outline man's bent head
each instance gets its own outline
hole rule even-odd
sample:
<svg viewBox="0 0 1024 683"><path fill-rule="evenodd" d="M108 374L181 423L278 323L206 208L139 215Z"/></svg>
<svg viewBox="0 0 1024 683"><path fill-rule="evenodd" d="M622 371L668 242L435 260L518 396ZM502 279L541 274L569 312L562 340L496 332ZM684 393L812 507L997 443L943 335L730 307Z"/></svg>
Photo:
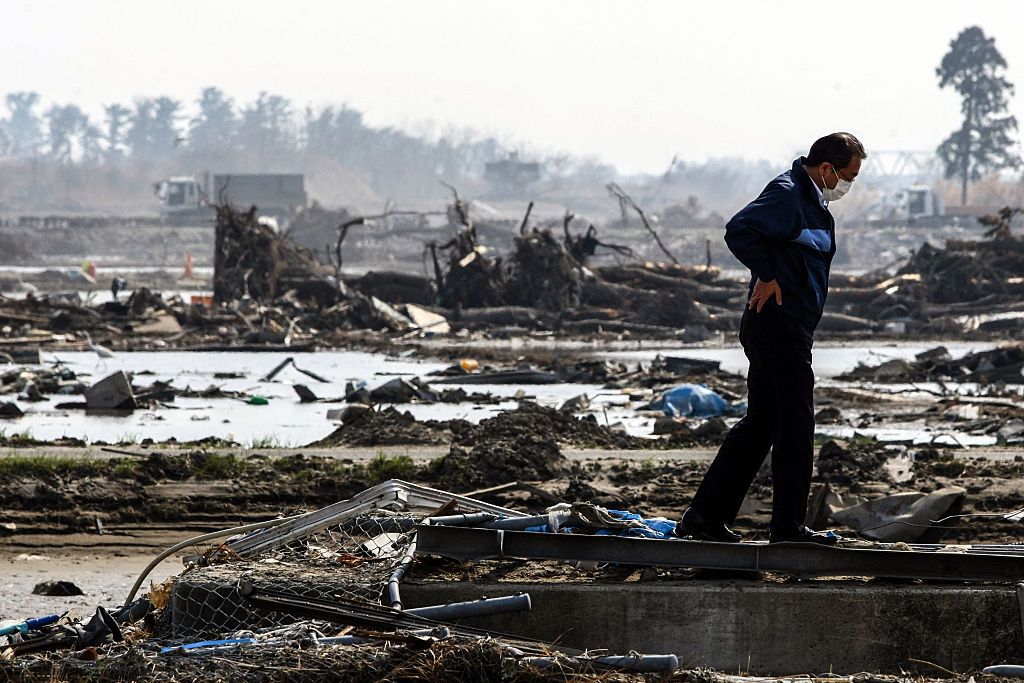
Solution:
<svg viewBox="0 0 1024 683"><path fill-rule="evenodd" d="M867 156L863 145L852 133L838 132L820 138L813 143L804 161L804 167L811 179L822 191L826 200L834 201L842 197L849 190L860 171L861 163Z"/></svg>

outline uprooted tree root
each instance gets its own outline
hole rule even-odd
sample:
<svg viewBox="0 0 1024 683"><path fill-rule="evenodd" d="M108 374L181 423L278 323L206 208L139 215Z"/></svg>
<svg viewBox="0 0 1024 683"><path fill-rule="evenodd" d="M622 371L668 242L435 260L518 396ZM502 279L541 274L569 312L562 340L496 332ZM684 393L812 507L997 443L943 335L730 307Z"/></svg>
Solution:
<svg viewBox="0 0 1024 683"><path fill-rule="evenodd" d="M300 279L323 274L323 269L310 251L281 236L272 227L258 222L256 206L245 212L240 212L228 204L216 206L215 250L214 257L214 298L218 303L234 301L247 296L259 301L274 299L283 292L282 287L287 280Z"/></svg>

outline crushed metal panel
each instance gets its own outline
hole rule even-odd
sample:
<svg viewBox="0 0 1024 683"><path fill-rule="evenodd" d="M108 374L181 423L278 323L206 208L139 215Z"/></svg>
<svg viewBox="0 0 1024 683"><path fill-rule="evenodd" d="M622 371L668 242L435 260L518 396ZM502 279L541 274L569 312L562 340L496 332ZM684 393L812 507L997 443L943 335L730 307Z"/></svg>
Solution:
<svg viewBox="0 0 1024 683"><path fill-rule="evenodd" d="M398 480L389 480L347 499L309 513L293 520L271 528L248 534L227 544L230 550L242 557L251 556L286 544L337 523L342 522L374 509L389 509L397 511L408 511L419 510L426 513L454 500L462 507L473 511L488 512L511 517L521 517L523 513L455 494Z"/></svg>

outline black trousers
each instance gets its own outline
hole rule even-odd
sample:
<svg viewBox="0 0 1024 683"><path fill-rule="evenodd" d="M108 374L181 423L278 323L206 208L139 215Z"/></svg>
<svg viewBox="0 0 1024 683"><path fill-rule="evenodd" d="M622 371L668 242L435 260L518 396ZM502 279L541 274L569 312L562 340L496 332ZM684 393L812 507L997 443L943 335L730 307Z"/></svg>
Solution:
<svg viewBox="0 0 1024 683"><path fill-rule="evenodd" d="M696 511L713 520L729 524L733 522L752 482L771 449L771 464L773 484L772 531L784 535L797 531L804 523L813 465L814 414L813 399L814 376L811 366L812 331L791 316L766 306L761 313L747 310L742 317L740 340L749 362L748 383L748 408L746 416L730 430L698 489L692 504Z"/></svg>

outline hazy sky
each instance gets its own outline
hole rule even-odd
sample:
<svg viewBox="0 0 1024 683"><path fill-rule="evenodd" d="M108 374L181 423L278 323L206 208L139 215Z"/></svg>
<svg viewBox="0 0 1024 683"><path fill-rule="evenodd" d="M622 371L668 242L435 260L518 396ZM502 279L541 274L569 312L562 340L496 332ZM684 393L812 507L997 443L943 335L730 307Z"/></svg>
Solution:
<svg viewBox="0 0 1024 683"><path fill-rule="evenodd" d="M35 89L48 101L75 101L96 112L102 103L166 94L192 102L202 86L216 84L241 101L267 90L290 97L300 106L345 103L363 111L370 123L416 129L422 121L470 127L539 148L596 156L626 171L662 171L674 154L689 160L736 155L785 162L817 136L838 129L853 131L871 149L931 149L959 123L956 94L938 90L934 70L958 30L975 23L996 40L1022 93L1012 100L1012 110L1024 127L1024 3L1019 0L689 1L515 0L310 1L292 0L0 0L0 93Z"/></svg>

